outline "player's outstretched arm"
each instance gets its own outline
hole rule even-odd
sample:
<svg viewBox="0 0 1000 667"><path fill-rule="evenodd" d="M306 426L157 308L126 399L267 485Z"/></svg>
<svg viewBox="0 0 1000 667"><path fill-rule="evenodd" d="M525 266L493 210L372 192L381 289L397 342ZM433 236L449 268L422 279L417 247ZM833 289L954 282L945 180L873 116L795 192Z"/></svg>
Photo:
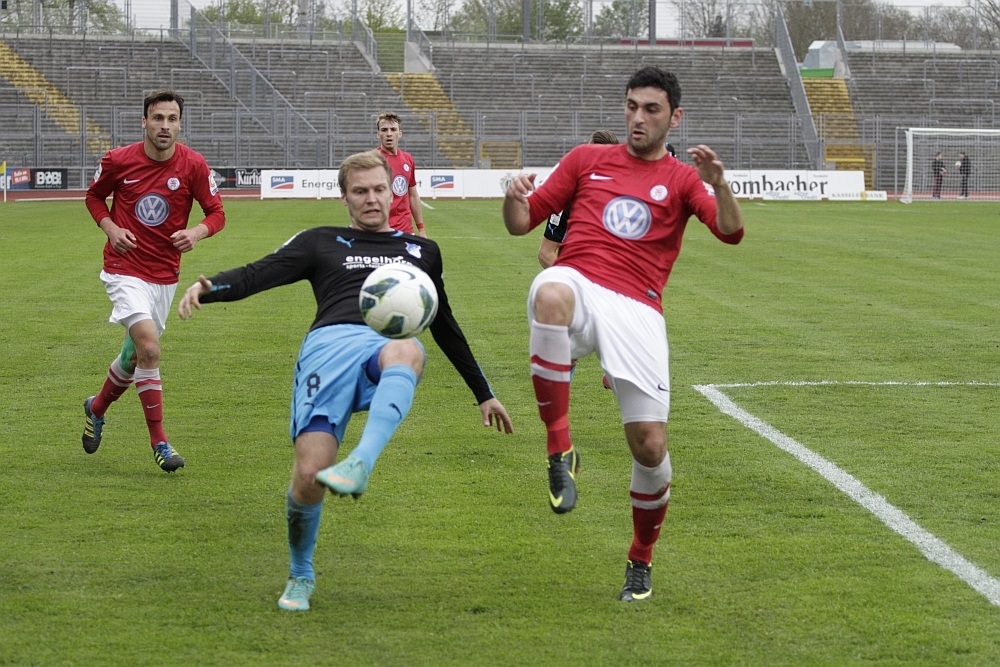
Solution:
<svg viewBox="0 0 1000 667"><path fill-rule="evenodd" d="M523 235L530 231L530 212L527 195L534 190L534 183L536 174L521 174L515 175L506 191L502 211L505 225L509 233L513 235Z"/></svg>
<svg viewBox="0 0 1000 667"><path fill-rule="evenodd" d="M178 308L178 312L181 319L185 320L191 317L193 313L192 308L201 310L200 297L212 291L212 282L207 279L204 275L200 275L197 282L193 284L186 290L179 303Z"/></svg>
<svg viewBox="0 0 1000 667"><path fill-rule="evenodd" d="M743 228L742 214L738 204L724 176L724 165L715 152L706 145L702 144L686 150L692 158L701 180L714 188L717 207L717 225L720 232L726 235L734 234Z"/></svg>
<svg viewBox="0 0 1000 667"><path fill-rule="evenodd" d="M483 426L489 427L495 424L498 432L513 433L513 427L512 422L504 406L494 397L480 404L480 409L482 414Z"/></svg>

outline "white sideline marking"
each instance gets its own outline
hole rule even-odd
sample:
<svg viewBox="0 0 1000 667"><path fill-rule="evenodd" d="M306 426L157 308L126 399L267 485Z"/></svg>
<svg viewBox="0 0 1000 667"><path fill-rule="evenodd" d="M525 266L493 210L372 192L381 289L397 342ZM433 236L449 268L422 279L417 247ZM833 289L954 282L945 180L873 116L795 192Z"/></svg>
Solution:
<svg viewBox="0 0 1000 667"><path fill-rule="evenodd" d="M434 207L433 207L425 202L426 201L421 200L421 202L422 206L426 208L431 210L435 210Z"/></svg>
<svg viewBox="0 0 1000 667"><path fill-rule="evenodd" d="M940 387L959 386L972 386L999 387L1000 383L994 382L981 382L977 381L965 382L919 382L897 381L838 381L825 380L821 381L766 381L746 383L720 383L703 386L717 388L747 388L777 386L836 386L840 385L847 386L936 386Z"/></svg>
<svg viewBox="0 0 1000 667"><path fill-rule="evenodd" d="M915 545L927 559L952 572L986 598L991 604L1000 607L1000 582L967 560L942 541L919 526L904 513L842 469L738 406L717 387L739 387L785 385L862 384L879 385L883 384L948 386L956 384L999 386L995 383L855 383L847 382L787 383L774 382L725 385L694 385L694 389L702 394L724 413L770 441L820 474L842 492L867 509L886 525Z"/></svg>

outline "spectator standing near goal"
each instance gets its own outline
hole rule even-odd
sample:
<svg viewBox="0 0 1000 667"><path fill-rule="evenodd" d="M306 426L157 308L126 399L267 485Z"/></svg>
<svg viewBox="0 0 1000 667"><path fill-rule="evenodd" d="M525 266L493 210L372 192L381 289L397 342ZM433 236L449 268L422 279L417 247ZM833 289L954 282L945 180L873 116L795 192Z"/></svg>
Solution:
<svg viewBox="0 0 1000 667"><path fill-rule="evenodd" d="M518 174L508 187L503 204L503 219L510 234L523 235L573 201L568 233L554 265L537 275L528 294L530 369L539 412L547 431L550 506L559 515L573 509L577 501L576 478L580 458L571 441L568 417L571 366L575 360L596 352L620 407L626 439L633 458L630 492L634 530L620 600L632 602L652 595L651 558L667 508L672 473L665 432L669 408L668 344L660 297L677 254L688 218L694 214L723 242L736 244L744 237L741 212L724 176L724 165L707 145L688 148L694 167L667 156L665 138L682 119L681 88L675 76L652 66L637 71L627 83L625 106L627 144L615 146L581 145L567 154L541 187L534 189L534 174Z"/></svg>
<svg viewBox="0 0 1000 667"><path fill-rule="evenodd" d="M543 269L547 268L553 264L558 253L559 247L563 242L565 237L568 219L570 214L571 203L560 213L551 215L546 225L538 253L538 259ZM589 144L614 145L619 143L617 136L611 130L597 130L592 133Z"/></svg>
<svg viewBox="0 0 1000 667"><path fill-rule="evenodd" d="M392 169L392 203L389 220L390 227L408 234L415 233L426 239L421 202L417 188L417 181L415 175L415 163L411 154L399 148L399 141L402 136L401 121L398 115L392 112L382 112L376 122L377 134L380 144L378 148ZM417 229L414 233L414 223Z"/></svg>
<svg viewBox="0 0 1000 667"><path fill-rule="evenodd" d="M295 450L291 484L285 501L290 555L290 576L277 605L288 611L307 611L315 583L313 559L326 487L336 494L359 497L367 488L374 463L410 409L425 362L424 348L417 339L389 340L365 325L358 306L361 285L376 267L401 261L422 268L433 279L439 295L438 312L430 328L434 339L473 392L480 409L483 424L511 434L513 426L503 405L497 400L452 313L443 286L441 253L436 243L392 230L388 225L393 171L377 151L352 155L341 164L338 180L351 227L318 227L297 234L274 253L246 266L225 271L207 279L203 276L185 291L178 308L183 320L204 303L240 300L265 290L303 280L311 281L318 312L303 342L295 367L290 432ZM336 465L337 453L353 412L368 410L368 418L357 445L346 459Z"/></svg>
<svg viewBox="0 0 1000 667"><path fill-rule="evenodd" d="M226 223L218 188L202 155L176 142L183 111L183 97L165 88L145 96L142 122L144 141L112 150L103 157L86 195L86 207L107 238L101 279L114 307L109 322L123 324L127 334L119 354L112 363L101 391L84 402L85 426L81 442L86 453L96 453L102 439L106 410L134 383L139 394L156 463L167 473L184 466L184 460L171 445L162 424L163 417L159 343L178 282L181 254L192 250L199 241L220 231ZM206 217L199 224L188 229L188 219L194 200L198 201ZM112 193L114 197L110 213L105 199Z"/></svg>
<svg viewBox="0 0 1000 667"><path fill-rule="evenodd" d="M959 198L964 199L968 198L969 192L969 180L971 172L971 165L970 160L965 152L960 152L959 167L959 173L961 178L960 193Z"/></svg>
<svg viewBox="0 0 1000 667"><path fill-rule="evenodd" d="M934 186L932 194L932 198L941 199L941 192L943 177L947 172L942 157L942 153L938 151L932 163L932 172L934 179Z"/></svg>

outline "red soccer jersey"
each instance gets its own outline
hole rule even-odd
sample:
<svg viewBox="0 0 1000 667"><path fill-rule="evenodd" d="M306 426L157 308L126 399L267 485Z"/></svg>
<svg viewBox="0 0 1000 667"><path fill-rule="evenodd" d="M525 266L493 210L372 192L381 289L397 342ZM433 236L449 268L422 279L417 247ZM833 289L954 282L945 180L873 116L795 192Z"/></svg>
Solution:
<svg viewBox="0 0 1000 667"><path fill-rule="evenodd" d="M87 193L86 204L96 222L109 216L106 200L109 195L114 195L110 216L116 225L134 233L136 247L123 255L113 250L109 240L104 249L104 270L109 273L133 276L154 284L173 284L178 282L181 252L174 247L170 235L186 228L194 199L198 201L205 215L203 222L213 235L225 226L225 217L217 186L203 157L195 151L176 143L172 158L160 163L146 156L143 142L110 150L103 158Z"/></svg>
<svg viewBox="0 0 1000 667"><path fill-rule="evenodd" d="M392 155L379 145L379 150L386 159L392 169L393 174L392 185L393 198L390 211L389 223L392 228L410 234L414 233L409 195L409 189L417 185L415 174L415 165L412 155L399 149L396 155Z"/></svg>
<svg viewBox="0 0 1000 667"><path fill-rule="evenodd" d="M579 146L566 155L546 181L528 199L532 229L572 202L566 237L554 264L573 267L593 282L662 311L661 294L680 249L683 232L690 215L695 215L722 241L735 244L742 240L743 230L730 235L721 234L717 225L715 196L693 168L668 155L657 161L641 160L628 153L626 143L613 146L588 144Z"/></svg>

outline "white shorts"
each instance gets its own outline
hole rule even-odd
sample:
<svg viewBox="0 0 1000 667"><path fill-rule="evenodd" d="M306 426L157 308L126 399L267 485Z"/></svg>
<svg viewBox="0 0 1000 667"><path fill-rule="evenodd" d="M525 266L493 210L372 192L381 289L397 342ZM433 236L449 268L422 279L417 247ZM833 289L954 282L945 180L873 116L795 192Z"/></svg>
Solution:
<svg viewBox="0 0 1000 667"><path fill-rule="evenodd" d="M618 401L624 423L641 422L666 422L669 414L670 396L669 371L669 353L664 317L654 309L633 299L594 283L572 268L558 266L545 269L536 276L528 293L528 318L533 322L535 295L540 285L553 282L566 285L574 291L576 305L569 329L572 360L596 353Z"/></svg>
<svg viewBox="0 0 1000 667"><path fill-rule="evenodd" d="M124 325L127 331L137 322L151 318L156 327L158 335L162 335L177 286L177 284L163 285L150 283L134 277L108 273L102 270L100 277L114 308L108 322Z"/></svg>

